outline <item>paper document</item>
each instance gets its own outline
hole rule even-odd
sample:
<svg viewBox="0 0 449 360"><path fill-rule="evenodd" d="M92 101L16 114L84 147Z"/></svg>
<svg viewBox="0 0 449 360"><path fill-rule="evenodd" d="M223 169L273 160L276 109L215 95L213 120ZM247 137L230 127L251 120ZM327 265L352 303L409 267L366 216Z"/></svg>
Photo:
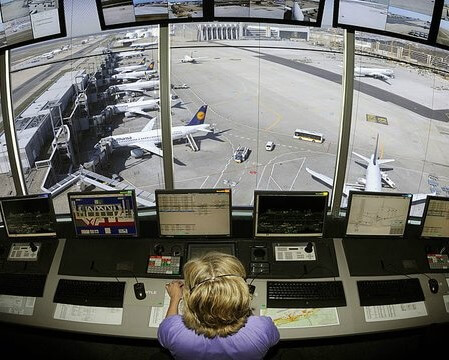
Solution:
<svg viewBox="0 0 449 360"><path fill-rule="evenodd" d="M170 298L167 292L165 292L164 302L162 306L155 306L151 307L149 325L147 326L152 327L158 327L165 317L169 306ZM178 308L178 312L181 316L182 314L183 304L182 300Z"/></svg>
<svg viewBox="0 0 449 360"><path fill-rule="evenodd" d="M428 315L424 302L412 302L414 303L393 304L389 305L369 306L364 307L365 318L366 322L387 321L392 320L396 320L419 317Z"/></svg>
<svg viewBox="0 0 449 360"><path fill-rule="evenodd" d="M55 310L54 319L78 322L113 325L122 325L123 308L94 307L65 304L58 303Z"/></svg>
<svg viewBox="0 0 449 360"><path fill-rule="evenodd" d="M337 309L335 308L315 308L293 309L266 308L260 310L260 315L270 317L278 328L304 328L340 325Z"/></svg>
<svg viewBox="0 0 449 360"><path fill-rule="evenodd" d="M26 315L30 316L33 315L36 297L13 296L11 295L0 295L0 312L21 315Z"/></svg>

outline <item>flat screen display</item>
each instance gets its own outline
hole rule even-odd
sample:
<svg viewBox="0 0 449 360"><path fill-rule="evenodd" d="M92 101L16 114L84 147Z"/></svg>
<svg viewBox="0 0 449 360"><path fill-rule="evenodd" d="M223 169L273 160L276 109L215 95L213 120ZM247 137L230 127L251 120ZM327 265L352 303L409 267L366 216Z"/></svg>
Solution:
<svg viewBox="0 0 449 360"><path fill-rule="evenodd" d="M54 210L52 200L50 194L40 194L42 195L19 196L0 199L0 206L3 220L8 237L56 237L56 223Z"/></svg>
<svg viewBox="0 0 449 360"><path fill-rule="evenodd" d="M121 236L125 237L138 236L137 210L135 194L134 190L122 190L118 191L91 192L87 193L69 193L68 198L72 220L75 230L75 234L80 237L103 236Z"/></svg>
<svg viewBox="0 0 449 360"><path fill-rule="evenodd" d="M437 197L431 196L427 196L425 208L422 220L422 224L421 237L432 238L449 238L449 198Z"/></svg>
<svg viewBox="0 0 449 360"><path fill-rule="evenodd" d="M106 27L113 25L123 24L157 22L162 20L179 19L194 19L203 17L203 0L176 0L178 1L163 0L97 0L97 4L100 16Z"/></svg>
<svg viewBox="0 0 449 360"><path fill-rule="evenodd" d="M169 236L173 237L178 236L222 236L229 237L231 234L231 189L184 189L182 190L156 190L156 209L160 236Z"/></svg>
<svg viewBox="0 0 449 360"><path fill-rule="evenodd" d="M215 244L207 243L203 243L199 244L188 244L188 260L195 258L198 258L210 252L218 252L227 254L235 256L235 245L232 243L213 243Z"/></svg>
<svg viewBox="0 0 449 360"><path fill-rule="evenodd" d="M337 0L334 9L334 25L354 29L385 33L385 35L398 35L402 37L408 37L421 40L428 40L430 28L435 5L435 0Z"/></svg>
<svg viewBox="0 0 449 360"><path fill-rule="evenodd" d="M63 4L63 0L0 0L0 50L13 48L54 38L66 36Z"/></svg>
<svg viewBox="0 0 449 360"><path fill-rule="evenodd" d="M358 192L350 191L349 195L346 232L346 236L371 236L369 237L383 236L402 237L407 223L412 199L412 194L385 193L379 192Z"/></svg>
<svg viewBox="0 0 449 360"><path fill-rule="evenodd" d="M254 233L255 237L323 237L325 220L328 204L328 192L298 192L290 191L286 192L274 191L258 191L256 190L254 194L254 211L253 215Z"/></svg>

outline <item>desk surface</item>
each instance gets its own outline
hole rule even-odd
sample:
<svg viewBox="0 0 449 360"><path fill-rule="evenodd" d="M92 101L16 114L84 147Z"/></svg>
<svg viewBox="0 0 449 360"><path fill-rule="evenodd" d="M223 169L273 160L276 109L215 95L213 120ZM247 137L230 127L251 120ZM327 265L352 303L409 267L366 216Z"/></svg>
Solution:
<svg viewBox="0 0 449 360"><path fill-rule="evenodd" d="M160 306L165 296L165 284L168 279L142 277L138 276L138 280L144 283L147 294L146 300L137 300L134 295L133 285L135 281L134 277L125 277L119 279L126 282L124 299L123 314L121 325L108 325L59 320L53 318L57 304L52 301L59 279L84 279L113 280L117 278L58 275L66 239L59 239L55 254L49 270L43 297L36 298L33 315L29 316L4 313L0 313L0 321L59 330L137 338L157 338L157 328L149 326L150 314L152 306ZM448 273L433 273L428 275L438 280L440 287L438 294L432 294L429 289L427 276L423 274L410 274L409 277L415 277L419 279L425 296L425 305L428 315L408 319L373 322L366 322L364 308L360 306L356 284L357 280L388 279L403 279L405 275L373 276L351 276L346 258L342 239L333 239L338 268L339 276L330 278L320 278L324 280L342 280L346 298L347 306L337 308L339 325L290 329L280 328L281 339L307 339L372 333L426 326L435 323L442 323L449 322L449 304ZM257 316L266 305L266 284L269 279L258 279L252 283L257 286L253 300L254 312Z"/></svg>

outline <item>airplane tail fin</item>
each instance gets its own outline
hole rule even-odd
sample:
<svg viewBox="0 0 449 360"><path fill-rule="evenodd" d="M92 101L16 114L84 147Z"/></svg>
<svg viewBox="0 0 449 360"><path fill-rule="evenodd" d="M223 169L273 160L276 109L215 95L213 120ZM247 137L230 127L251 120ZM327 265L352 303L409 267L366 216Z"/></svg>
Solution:
<svg viewBox="0 0 449 360"><path fill-rule="evenodd" d="M202 105L195 115L187 125L187 126L200 125L204 123L206 117L207 105Z"/></svg>
<svg viewBox="0 0 449 360"><path fill-rule="evenodd" d="M378 133L376 140L376 144L373 156L373 162L375 166L377 161L378 159L377 160L378 147L379 135Z"/></svg>
<svg viewBox="0 0 449 360"><path fill-rule="evenodd" d="M145 64L146 60L146 57L145 57L140 61L139 65L141 65Z"/></svg>
<svg viewBox="0 0 449 360"><path fill-rule="evenodd" d="M147 70L153 70L154 68L154 61L155 60L151 61L152 62L148 65Z"/></svg>

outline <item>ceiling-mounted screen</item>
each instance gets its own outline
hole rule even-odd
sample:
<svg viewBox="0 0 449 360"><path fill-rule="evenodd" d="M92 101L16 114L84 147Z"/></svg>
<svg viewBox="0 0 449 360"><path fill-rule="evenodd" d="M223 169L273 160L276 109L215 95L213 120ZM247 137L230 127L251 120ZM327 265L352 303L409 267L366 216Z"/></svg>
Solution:
<svg viewBox="0 0 449 360"><path fill-rule="evenodd" d="M324 4L324 0L233 0L214 0L214 18L234 18L259 19L263 21L277 20L280 23L295 23L305 25L319 25L321 21Z"/></svg>
<svg viewBox="0 0 449 360"><path fill-rule="evenodd" d="M108 0L97 0L97 5L102 29L116 27L120 27L125 24L130 26L147 23L157 23L177 19L185 21L191 19L203 19L203 0Z"/></svg>
<svg viewBox="0 0 449 360"><path fill-rule="evenodd" d="M379 33L421 41L428 41L435 4L435 0L336 0L334 10L334 26Z"/></svg>
<svg viewBox="0 0 449 360"><path fill-rule="evenodd" d="M449 0L444 0L444 2L441 19L439 28L438 32L437 41L436 39L437 44L442 45L449 48Z"/></svg>
<svg viewBox="0 0 449 360"><path fill-rule="evenodd" d="M63 0L0 0L0 50L4 50L22 46L50 39L66 36L63 5Z"/></svg>
<svg viewBox="0 0 449 360"><path fill-rule="evenodd" d="M162 23L171 23L193 21L201 22L219 20L228 21L232 19L251 22L267 22L304 25L311 26L320 26L324 7L324 0L216 0L212 1L196 0L96 0L101 28L104 30L138 25Z"/></svg>

